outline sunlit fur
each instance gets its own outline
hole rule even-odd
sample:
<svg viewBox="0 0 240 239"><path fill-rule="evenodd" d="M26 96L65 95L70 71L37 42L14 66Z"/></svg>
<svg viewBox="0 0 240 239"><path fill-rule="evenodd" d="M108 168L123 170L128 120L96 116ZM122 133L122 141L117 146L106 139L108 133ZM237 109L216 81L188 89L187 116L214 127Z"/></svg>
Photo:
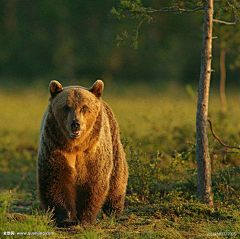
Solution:
<svg viewBox="0 0 240 239"><path fill-rule="evenodd" d="M79 223L84 224L93 222L101 208L108 214L112 213L116 216L120 216L123 209L128 176L128 170L122 145L120 141L118 125L116 120L110 108L101 98L103 87L103 82L99 80L89 89L81 87L70 87L62 88L61 84L56 81L52 81L49 86L51 95L50 103L43 118L40 134L38 158L38 188L40 200L44 209L54 209L54 217L59 226L65 226ZM71 129L70 125L73 120L78 120L80 123L80 136L76 138L71 137Z"/></svg>

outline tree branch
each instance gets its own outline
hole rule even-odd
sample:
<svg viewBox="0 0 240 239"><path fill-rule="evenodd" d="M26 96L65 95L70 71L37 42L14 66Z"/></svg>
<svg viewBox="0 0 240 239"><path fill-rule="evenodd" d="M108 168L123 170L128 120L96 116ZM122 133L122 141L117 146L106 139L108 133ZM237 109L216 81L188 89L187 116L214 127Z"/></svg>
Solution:
<svg viewBox="0 0 240 239"><path fill-rule="evenodd" d="M137 32L144 21L146 19L142 19L139 23L136 28L136 30Z"/></svg>
<svg viewBox="0 0 240 239"><path fill-rule="evenodd" d="M152 10L147 12L149 13L162 12L185 12L190 13L202 10L204 9L203 7L199 7L194 9L183 9L176 6L172 6L174 7L168 7L157 10Z"/></svg>
<svg viewBox="0 0 240 239"><path fill-rule="evenodd" d="M208 119L207 119L210 125L210 128L213 135L219 142L221 145L229 148L239 149L240 151L240 147L230 146L222 142L222 141L215 133L213 129L213 125L211 120L210 119L209 117Z"/></svg>
<svg viewBox="0 0 240 239"><path fill-rule="evenodd" d="M234 22L228 22L215 19L213 19L213 22L227 25L235 25L240 18L240 16L237 18L236 19Z"/></svg>

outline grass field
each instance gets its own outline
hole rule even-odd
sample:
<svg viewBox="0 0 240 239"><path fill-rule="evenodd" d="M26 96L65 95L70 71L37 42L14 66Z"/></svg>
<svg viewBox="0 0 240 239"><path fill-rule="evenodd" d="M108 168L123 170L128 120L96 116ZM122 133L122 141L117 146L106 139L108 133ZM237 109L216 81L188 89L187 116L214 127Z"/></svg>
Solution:
<svg viewBox="0 0 240 239"><path fill-rule="evenodd" d="M115 86L106 87L103 98L112 107L120 126L121 136L129 166L130 174L124 213L119 219L105 217L100 213L95 224L91 226L62 229L57 228L51 218L51 212L42 213L37 197L36 182L36 158L38 147L38 139L41 120L48 103L49 96L46 88L36 87L0 90L0 97L0 208L0 238L18 238L17 233L27 233L29 238L38 238L44 235L33 235L38 232L44 233L52 238L205 238L209 237L220 238L240 238L240 153L236 150L227 150L221 147L209 132L209 140L212 162L212 175L214 199L214 207L209 207L198 202L196 195L195 125L197 92L189 86L185 88L172 85L163 88L146 85L132 86L123 87ZM210 101L209 115L213 122L216 133L225 141L232 145L240 143L240 93L232 89L228 94L228 111L224 117L219 114L220 105L217 92L210 93Z"/></svg>

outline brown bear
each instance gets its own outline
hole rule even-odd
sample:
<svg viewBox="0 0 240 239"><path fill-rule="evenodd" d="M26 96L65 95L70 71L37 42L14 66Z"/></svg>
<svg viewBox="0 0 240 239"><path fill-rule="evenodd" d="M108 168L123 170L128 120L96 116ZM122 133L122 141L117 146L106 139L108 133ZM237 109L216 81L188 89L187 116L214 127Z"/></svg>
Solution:
<svg viewBox="0 0 240 239"><path fill-rule="evenodd" d="M120 141L118 124L111 109L101 98L104 85L101 80L97 80L92 87L88 89L78 86L63 87L58 81L51 81L49 88L51 96L49 105L46 111L41 124L37 165L38 169L38 188L40 200L43 208L53 210L54 217L58 226L64 226L73 225L79 223L84 224L93 222L101 208L106 215L113 214L116 216L120 216L123 210L128 176L128 169L122 145Z"/></svg>

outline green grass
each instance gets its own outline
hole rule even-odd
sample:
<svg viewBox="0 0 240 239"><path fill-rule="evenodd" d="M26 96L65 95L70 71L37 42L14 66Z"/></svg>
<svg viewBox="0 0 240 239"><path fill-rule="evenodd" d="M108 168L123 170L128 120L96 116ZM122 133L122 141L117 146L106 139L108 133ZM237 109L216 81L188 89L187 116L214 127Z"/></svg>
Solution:
<svg viewBox="0 0 240 239"><path fill-rule="evenodd" d="M130 86L110 89L106 87L103 98L112 107L120 126L121 136L129 166L130 174L124 213L120 219L102 217L102 211L93 226L57 229L51 218L51 212L45 213L41 211L37 196L36 183L36 158L38 146L38 139L41 120L48 103L48 93L38 87L11 91L2 89L0 93L0 218L0 238L5 233L15 231L15 236L8 235L3 238L17 238L16 233L24 232L29 233L39 232L44 233L55 233L50 238L176 238L204 238L208 237L223 238L239 237L240 233L240 153L236 150L226 151L212 136L209 131L209 141L212 163L212 175L214 199L214 207L209 207L200 203L196 197L195 127L196 103L196 91L189 87L169 86L169 88L152 87L148 86ZM223 118L219 112L220 107L217 92L211 93L210 100L209 115L213 122L216 133L226 142L232 145L240 143L240 119L239 94L233 90L228 93L228 112ZM41 237L41 235L27 235L28 238Z"/></svg>

